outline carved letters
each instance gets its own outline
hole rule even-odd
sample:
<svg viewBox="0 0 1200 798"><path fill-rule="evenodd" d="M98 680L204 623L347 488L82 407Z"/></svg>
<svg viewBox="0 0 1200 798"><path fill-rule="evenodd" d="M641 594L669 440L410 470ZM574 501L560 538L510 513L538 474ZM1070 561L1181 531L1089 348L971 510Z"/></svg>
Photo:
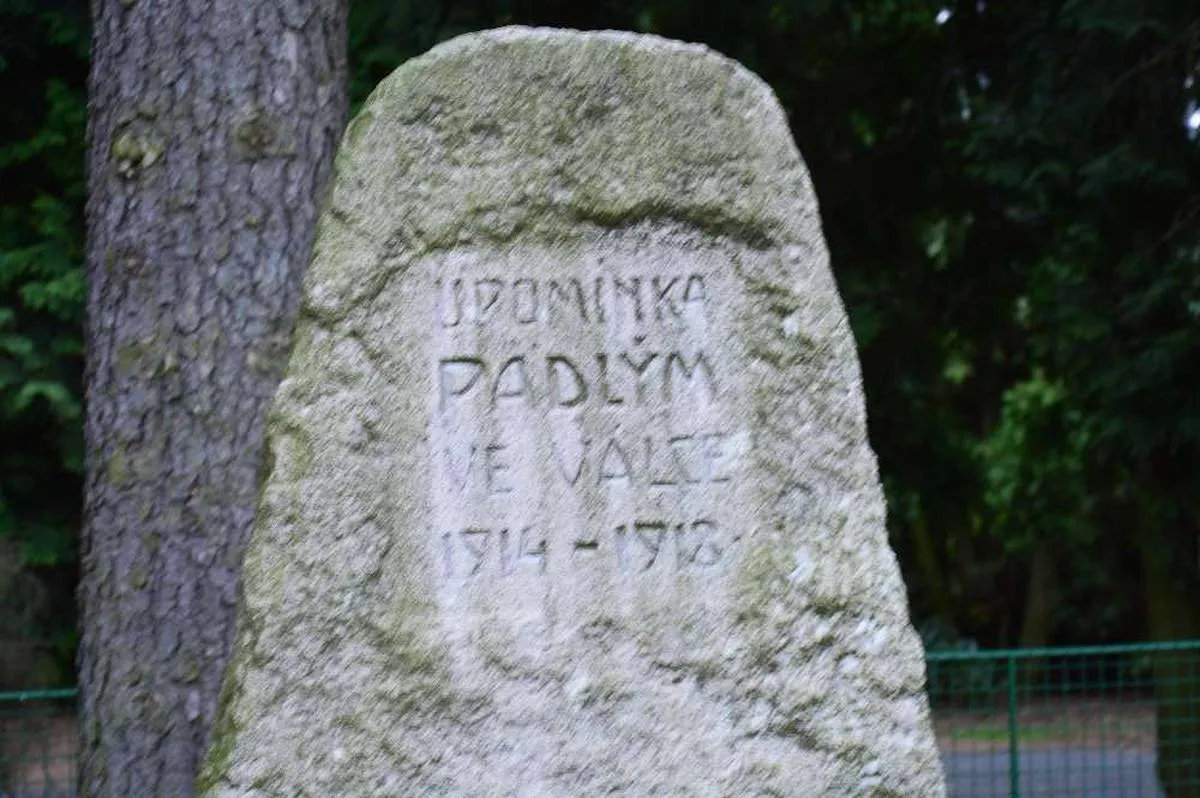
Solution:
<svg viewBox="0 0 1200 798"><path fill-rule="evenodd" d="M522 327L559 323L603 325L607 322L660 325L684 325L690 312L704 314L707 296L704 276L696 273L666 276L598 276L591 278L550 279L493 277L463 278L436 281L437 323L444 329L470 324L480 326L496 323L510 323Z"/></svg>
<svg viewBox="0 0 1200 798"><path fill-rule="evenodd" d="M648 275L613 274L562 278L506 277L486 275L436 278L435 324L443 342L433 361L433 423L444 431L433 440L434 478L441 482L445 505L454 511L438 534L442 578L455 581L533 576L564 568L606 569L623 575L702 573L721 565L727 548L738 540L716 521L739 466L735 436L708 410L723 396L718 364L708 350L709 288L704 274ZM624 506L648 516L600 523L573 521L575 510L556 513L556 504L573 495L567 506ZM690 429L663 429L656 419L664 408ZM675 500L677 519L657 517L659 502ZM609 418L604 426L580 425L580 418ZM539 419L559 419L555 427Z"/></svg>
<svg viewBox="0 0 1200 798"><path fill-rule="evenodd" d="M568 534L559 540L564 558L569 558L570 567L588 567L595 557L607 557L621 573L635 574L652 571L701 571L718 565L727 546L738 541L739 536L723 534L714 520L700 519L687 522L660 520L637 520L616 525L598 534ZM546 570L548 559L559 554L547 536L530 526L515 529L506 528L470 527L442 534L442 575L446 578L508 577L523 571L540 574Z"/></svg>
<svg viewBox="0 0 1200 798"><path fill-rule="evenodd" d="M537 359L520 353L495 362L472 356L451 356L438 360L436 378L440 412L472 399L482 399L490 407L511 403L556 409L574 408L586 404L597 406L644 406L661 402L680 401L688 396L705 403L713 401L718 388L712 363L706 353L664 352L640 352L598 353L587 359L554 353Z"/></svg>

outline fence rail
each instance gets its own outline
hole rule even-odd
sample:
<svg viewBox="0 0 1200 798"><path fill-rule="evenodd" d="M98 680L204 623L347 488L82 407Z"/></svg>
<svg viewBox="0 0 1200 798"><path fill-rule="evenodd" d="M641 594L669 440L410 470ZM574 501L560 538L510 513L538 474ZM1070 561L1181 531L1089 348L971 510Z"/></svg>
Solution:
<svg viewBox="0 0 1200 798"><path fill-rule="evenodd" d="M0 798L64 798L75 794L78 743L75 716L76 689L65 689L15 692L0 692Z"/></svg>
<svg viewBox="0 0 1200 798"><path fill-rule="evenodd" d="M1200 798L1200 641L1112 646L980 651L937 651L927 654L928 689L951 796L1012 798L1035 796L1138 798Z"/></svg>
<svg viewBox="0 0 1200 798"><path fill-rule="evenodd" d="M1174 643L1040 649L931 651L927 656L928 689L951 798L1160 798L1200 798L1200 641ZM64 798L73 794L78 760L74 689L0 693L0 798Z"/></svg>

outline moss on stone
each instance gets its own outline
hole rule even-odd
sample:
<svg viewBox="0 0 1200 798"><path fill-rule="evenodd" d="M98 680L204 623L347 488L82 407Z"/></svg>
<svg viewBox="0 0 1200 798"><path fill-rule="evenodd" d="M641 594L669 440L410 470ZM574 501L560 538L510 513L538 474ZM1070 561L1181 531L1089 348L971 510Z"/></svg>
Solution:
<svg viewBox="0 0 1200 798"><path fill-rule="evenodd" d="M218 706L210 738L210 742L198 774L196 783L197 793L202 795L214 790L227 775L238 740L241 729L234 716L234 696L238 688L236 674L234 674L235 662L231 659L218 701Z"/></svg>

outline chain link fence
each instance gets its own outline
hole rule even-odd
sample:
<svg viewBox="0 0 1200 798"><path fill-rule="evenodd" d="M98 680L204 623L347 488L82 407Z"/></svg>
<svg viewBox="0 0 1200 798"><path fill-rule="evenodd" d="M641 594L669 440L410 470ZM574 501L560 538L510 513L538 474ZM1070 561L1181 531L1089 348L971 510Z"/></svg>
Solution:
<svg viewBox="0 0 1200 798"><path fill-rule="evenodd" d="M951 796L1011 798L1023 797L1200 798L1200 641L1174 643L1071 648L936 652L928 653L928 689Z"/></svg>
<svg viewBox="0 0 1200 798"><path fill-rule="evenodd" d="M78 740L75 706L76 689L0 692L0 798L66 798L75 794Z"/></svg>

